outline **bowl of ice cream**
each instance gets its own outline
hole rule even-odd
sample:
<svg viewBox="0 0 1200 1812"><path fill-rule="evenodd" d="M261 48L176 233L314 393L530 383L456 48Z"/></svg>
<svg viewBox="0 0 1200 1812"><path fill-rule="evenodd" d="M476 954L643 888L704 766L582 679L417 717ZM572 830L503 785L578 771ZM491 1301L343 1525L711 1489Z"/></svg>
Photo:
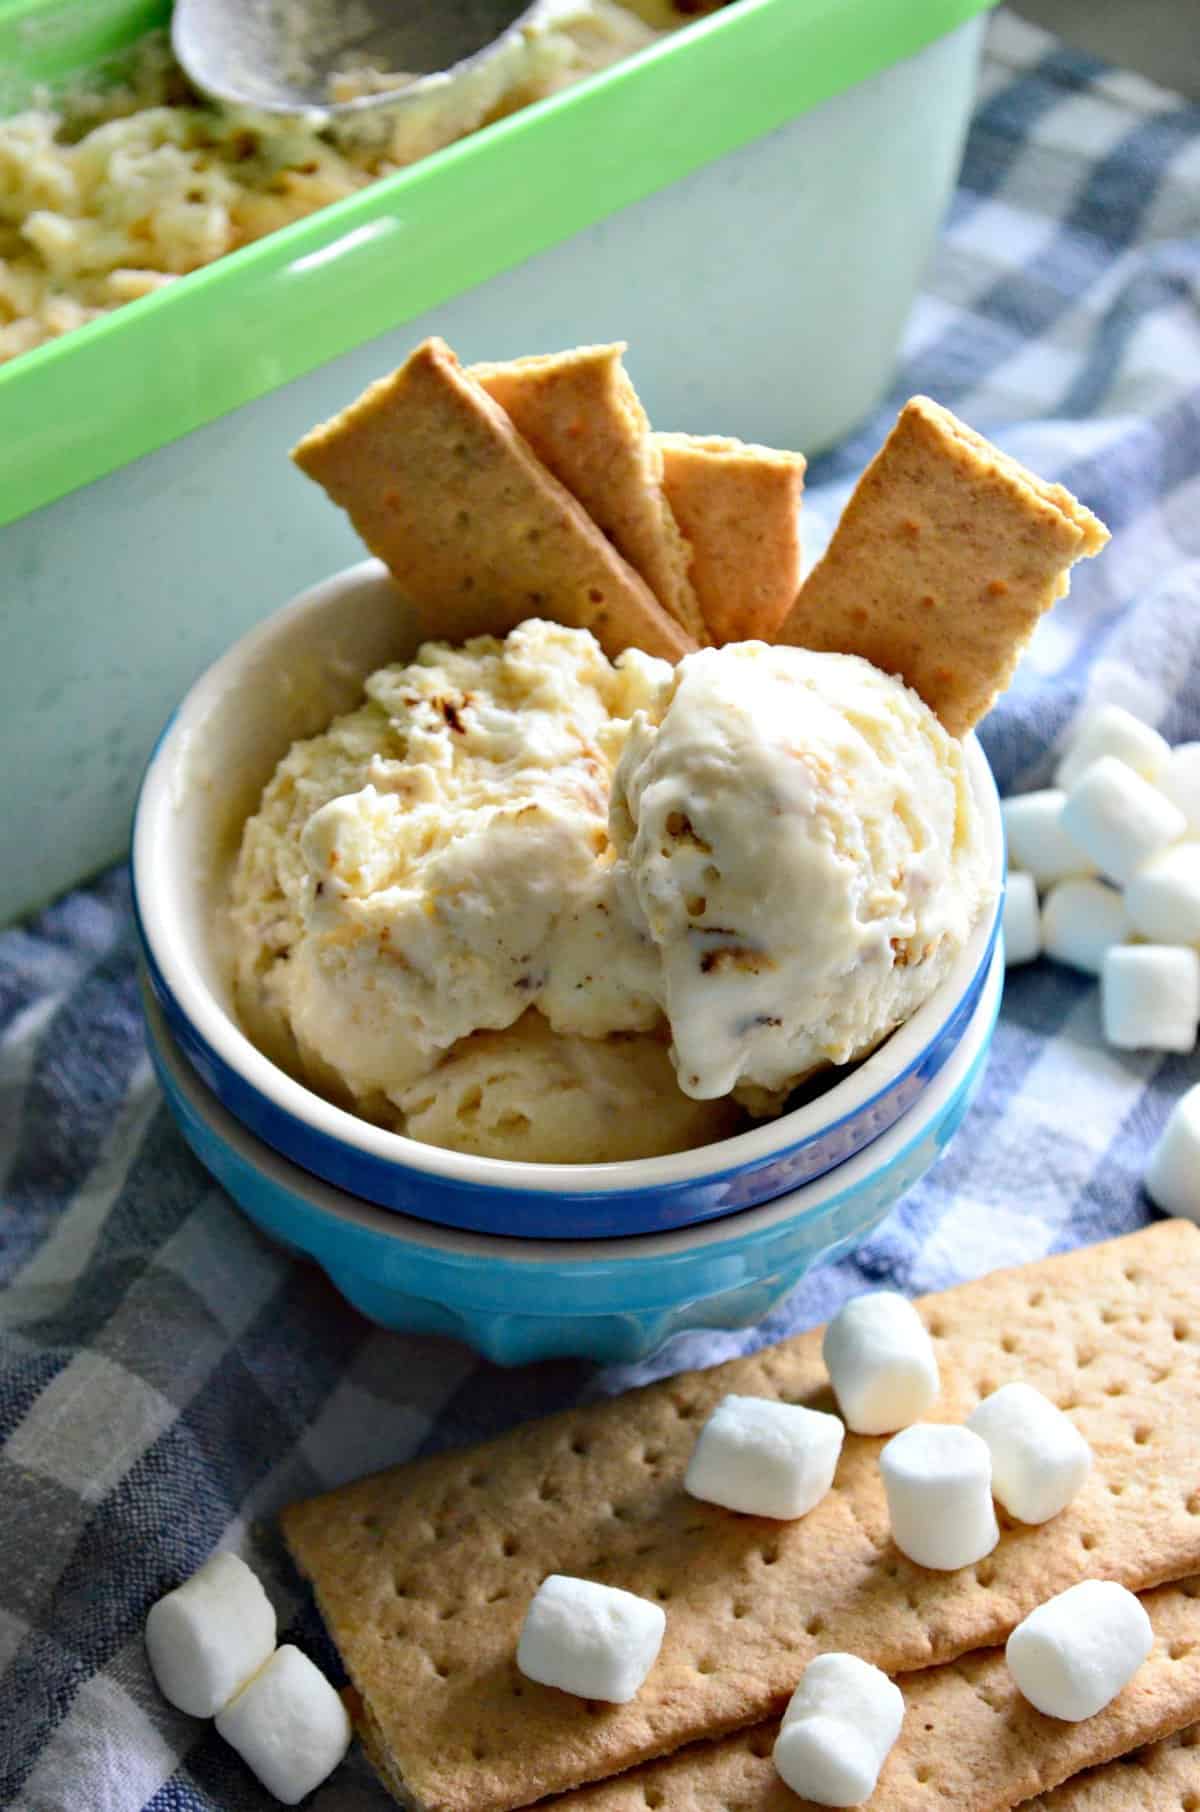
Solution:
<svg viewBox="0 0 1200 1812"><path fill-rule="evenodd" d="M962 1121L983 1073L1003 984L1003 953L995 949L981 994L955 1050L917 1100L877 1141L826 1175L735 1216L638 1236L587 1240L519 1239L469 1232L376 1207L307 1172L251 1133L217 1098L182 1051L154 994L146 987L145 1003L151 1053L170 1110L194 1152L267 1236L318 1263L341 1293L361 1312L384 1327L458 1337L498 1364L517 1364L566 1354L610 1362L641 1358L676 1333L695 1328L737 1328L753 1325L783 1299L812 1265L849 1250L865 1238L939 1157Z"/></svg>
<svg viewBox="0 0 1200 1812"><path fill-rule="evenodd" d="M609 662L583 632L548 623L522 625L505 640L418 655L420 623L378 562L366 562L310 589L243 638L194 685L165 731L142 784L133 845L134 897L149 983L173 1040L218 1104L265 1147L361 1203L471 1233L583 1241L654 1233L754 1210L851 1162L914 1109L958 1052L976 1019L996 940L1004 855L998 799L976 739L947 737L911 692L861 659L746 644L691 655L677 669L642 655Z"/></svg>

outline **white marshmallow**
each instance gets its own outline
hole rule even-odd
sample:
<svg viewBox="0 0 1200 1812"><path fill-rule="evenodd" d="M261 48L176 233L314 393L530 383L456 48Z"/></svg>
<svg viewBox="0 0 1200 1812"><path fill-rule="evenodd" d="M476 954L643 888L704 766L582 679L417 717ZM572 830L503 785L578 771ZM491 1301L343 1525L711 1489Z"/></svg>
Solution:
<svg viewBox="0 0 1200 1812"><path fill-rule="evenodd" d="M1013 870L1007 875L1002 926L1006 966L1010 967L1032 961L1041 953L1041 938L1036 884L1031 874Z"/></svg>
<svg viewBox="0 0 1200 1812"><path fill-rule="evenodd" d="M1157 1206L1170 1215L1182 1216L1200 1225L1200 1084L1196 1084L1176 1101L1150 1159L1145 1179L1147 1191Z"/></svg>
<svg viewBox="0 0 1200 1812"><path fill-rule="evenodd" d="M855 1432L872 1435L892 1432L920 1418L934 1401L939 1389L938 1367L930 1338L911 1302L894 1292L882 1291L862 1295L848 1301L828 1325L823 1340L823 1356L844 1421Z"/></svg>
<svg viewBox="0 0 1200 1812"><path fill-rule="evenodd" d="M777 1772L793 1792L817 1804L839 1807L857 1806L873 1793L882 1765L900 1733L904 1711L904 1698L896 1685L877 1668L849 1653L826 1653L809 1663L784 1713L773 1756Z"/></svg>
<svg viewBox="0 0 1200 1812"><path fill-rule="evenodd" d="M1160 791L1114 756L1104 755L1088 766L1076 781L1062 809L1062 827L1103 873L1123 885L1143 863L1185 834L1187 819Z"/></svg>
<svg viewBox="0 0 1200 1812"><path fill-rule="evenodd" d="M1200 944L1200 841L1184 841L1166 849L1138 869L1126 887L1125 902L1133 928L1152 941L1170 944Z"/></svg>
<svg viewBox="0 0 1200 1812"><path fill-rule="evenodd" d="M147 1616L145 1639L150 1665L161 1693L173 1704L192 1716L212 1717L268 1659L276 1644L276 1614L258 1578L242 1560L230 1552L214 1554L191 1578L156 1602Z"/></svg>
<svg viewBox="0 0 1200 1812"><path fill-rule="evenodd" d="M916 1424L894 1437L882 1451L879 1463L888 1503L893 1540L902 1553L920 1565L937 1570L953 1570L979 1561L994 1548L1000 1536L992 1501L992 1469L990 1451L980 1436L964 1426Z"/></svg>
<svg viewBox="0 0 1200 1812"><path fill-rule="evenodd" d="M1150 1049L1185 1053L1194 1050L1200 1013L1200 956L1190 947L1155 945L1128 945L1110 949L1104 959L1101 974L1101 1013L1104 1038L1119 1049Z"/></svg>
<svg viewBox="0 0 1200 1812"><path fill-rule="evenodd" d="M1157 779L1157 785L1169 800L1183 811L1188 821L1189 830L1194 834L1200 834L1200 741L1178 744L1171 751L1166 766Z"/></svg>
<svg viewBox="0 0 1200 1812"><path fill-rule="evenodd" d="M217 1731L238 1753L270 1793L284 1804L295 1805L324 1780L344 1758L352 1737L351 1722L339 1694L313 1662L293 1645L283 1645L216 1718Z"/></svg>
<svg viewBox="0 0 1200 1812"><path fill-rule="evenodd" d="M1055 773L1055 785L1068 791L1090 763L1102 756L1112 756L1122 761L1149 782L1156 783L1167 764L1171 749L1162 735L1122 706L1107 703L1088 710L1072 734L1067 750Z"/></svg>
<svg viewBox="0 0 1200 1812"><path fill-rule="evenodd" d="M1117 890L1096 879L1072 879L1058 883L1047 895L1042 905L1041 934L1044 951L1056 960L1092 974L1099 974L1107 949L1126 941L1131 929L1124 899Z"/></svg>
<svg viewBox="0 0 1200 1812"><path fill-rule="evenodd" d="M721 1400L700 1432L683 1483L691 1495L741 1513L790 1520L806 1514L830 1490L844 1436L844 1425L837 1416L764 1398L728 1395Z"/></svg>
<svg viewBox="0 0 1200 1812"><path fill-rule="evenodd" d="M992 1495L1015 1519L1028 1524L1042 1524L1065 1508L1081 1490L1092 1468L1092 1452L1087 1442L1067 1416L1036 1389L1021 1381L1004 1385L984 1398L968 1418L965 1426L985 1441L992 1457Z"/></svg>
<svg viewBox="0 0 1200 1812"><path fill-rule="evenodd" d="M1104 1708L1130 1680L1153 1647L1153 1634L1148 1616L1136 1595L1112 1581L1088 1580L1067 1589L1036 1608L1012 1633L1005 1648L1008 1667L1021 1693L1041 1713L1069 1722L1083 1721Z"/></svg>
<svg viewBox="0 0 1200 1812"><path fill-rule="evenodd" d="M518 1643L517 1666L528 1678L589 1699L624 1704L635 1697L660 1651L666 1620L662 1607L628 1591L571 1576L549 1575L541 1584L529 1605Z"/></svg>
<svg viewBox="0 0 1200 1812"><path fill-rule="evenodd" d="M1002 809L1010 862L1033 876L1038 885L1044 887L1060 879L1094 872L1095 864L1062 827L1061 816L1067 795L1059 789L1046 789L1004 799Z"/></svg>

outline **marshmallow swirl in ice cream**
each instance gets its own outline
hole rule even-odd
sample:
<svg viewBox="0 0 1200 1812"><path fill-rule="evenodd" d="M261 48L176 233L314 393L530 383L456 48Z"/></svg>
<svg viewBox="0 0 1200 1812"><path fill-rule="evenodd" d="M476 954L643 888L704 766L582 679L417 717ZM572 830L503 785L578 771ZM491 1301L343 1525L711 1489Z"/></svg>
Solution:
<svg viewBox="0 0 1200 1812"><path fill-rule="evenodd" d="M868 1051L928 997L965 941L982 907L988 884L979 820L960 746L913 691L858 657L749 642L698 652L682 661L660 706L636 718L615 773L610 819L623 893L648 930L660 958L656 995L670 1024L679 1085L690 1095L715 1098L746 1085L775 1094L824 1064L843 1064Z"/></svg>

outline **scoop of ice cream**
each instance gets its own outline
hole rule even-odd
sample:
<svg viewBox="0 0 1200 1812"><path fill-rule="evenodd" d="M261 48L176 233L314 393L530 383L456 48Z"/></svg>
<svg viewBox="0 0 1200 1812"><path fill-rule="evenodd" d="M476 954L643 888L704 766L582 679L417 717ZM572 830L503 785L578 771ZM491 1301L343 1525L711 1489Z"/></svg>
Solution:
<svg viewBox="0 0 1200 1812"><path fill-rule="evenodd" d="M665 1042L650 1034L618 1034L602 1039L556 1034L536 1008L504 1031L482 1031L462 1041L428 1073L397 1094L409 1135L425 1142L479 1155L535 1162L574 1163L610 1162L683 1150L727 1136L742 1124L735 1103L690 1100L679 1088Z"/></svg>
<svg viewBox="0 0 1200 1812"><path fill-rule="evenodd" d="M659 999L670 1024L680 1086L696 1097L719 1097L735 1089L780 1092L822 1065L845 1063L867 1052L932 994L973 927L988 883L979 819L960 747L915 693L858 657L743 642L690 655L677 667L673 684L634 722L615 772L610 819L622 894L648 931L660 958Z"/></svg>
<svg viewBox="0 0 1200 1812"><path fill-rule="evenodd" d="M239 1010L254 1036L271 1052L364 1102L393 1101L464 1036L510 1025L545 995L558 1030L592 1036L654 1028L661 1014L650 988L657 960L643 929L616 908L607 818L611 773L633 716L670 683L670 666L630 650L613 666L587 632L530 620L501 641L482 637L458 649L428 643L411 664L384 669L367 680L368 704L288 752L247 827L233 882L232 920Z"/></svg>

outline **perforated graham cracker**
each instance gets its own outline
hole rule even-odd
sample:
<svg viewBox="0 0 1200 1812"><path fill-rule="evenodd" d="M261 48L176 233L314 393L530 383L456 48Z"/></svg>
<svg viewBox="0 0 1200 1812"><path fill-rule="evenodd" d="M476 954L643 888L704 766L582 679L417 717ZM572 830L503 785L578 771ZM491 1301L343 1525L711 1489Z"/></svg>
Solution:
<svg viewBox="0 0 1200 1812"><path fill-rule="evenodd" d="M341 414L310 431L293 450L293 458L348 514L367 547L388 565L409 601L426 617L430 635L457 642L478 634L503 635L518 623L539 614L593 632L611 657L631 645L675 661L695 643L658 602L643 579L629 567L571 494L542 466L502 409L461 368L451 349L437 338L424 341L397 371L375 383Z"/></svg>
<svg viewBox="0 0 1200 1812"><path fill-rule="evenodd" d="M1010 680L1019 656L1044 611L1067 590L1067 570L1076 560L1097 554L1109 538L1106 528L1063 487L1045 483L928 398L916 396L907 403L884 445L858 481L825 555L809 575L775 639L817 650L857 653L912 685L952 734L962 735L981 718Z"/></svg>
<svg viewBox="0 0 1200 1812"><path fill-rule="evenodd" d="M1055 1789L1025 1803L1020 1812L1200 1812L1200 1724L1194 1724L1159 1742L1133 1751L1108 1764L1084 1772Z"/></svg>
<svg viewBox="0 0 1200 1812"><path fill-rule="evenodd" d="M906 1710L901 1730L865 1812L925 1812L935 1804L967 1812L1061 1812L1140 1812L1146 1802L1129 1793L1129 1765L1100 1771L1126 1780L1125 1799L1093 1798L1097 1774L1030 1802L1028 1797L1193 1723L1200 1703L1200 1579L1163 1587L1143 1597L1155 1634L1155 1647L1132 1681L1101 1713L1074 1725L1039 1714L1017 1691L1000 1648L976 1652L947 1665L900 1677ZM771 1757L778 1724L772 1723L688 1750L551 1802L557 1812L642 1812L656 1807L685 1812L816 1812L812 1802L792 1793L777 1776ZM1158 1770L1162 1780L1192 1765L1191 1752L1175 1750L1175 1765L1164 1758Z"/></svg>
<svg viewBox="0 0 1200 1812"><path fill-rule="evenodd" d="M1113 1577L1138 1590L1200 1570L1200 1469L1195 1430L1200 1387L1200 1229L1178 1222L984 1279L921 1302L942 1366L937 1417L960 1421L986 1392L1022 1377L1067 1409L1092 1444L1098 1462L1087 1486L1068 1510L1039 1529L1007 1525L997 1550L975 1568L935 1575L911 1564L892 1547L877 1463L880 1440L848 1436L832 1492L803 1520L782 1524L733 1514L687 1497L680 1483L698 1428L720 1397L733 1390L833 1408L816 1329L764 1352L522 1427L484 1446L403 1466L288 1509L283 1528L297 1564L308 1576L393 1773L414 1805L449 1812L500 1812L776 1714L808 1658L823 1649L850 1649L894 1673L933 1665L1001 1640L1034 1605L1085 1576ZM628 1706L592 1706L522 1679L515 1667L516 1640L532 1591L552 1570L586 1576L658 1599L668 1609L664 1648L640 1695Z"/></svg>
<svg viewBox="0 0 1200 1812"><path fill-rule="evenodd" d="M624 558L646 581L660 603L699 643L709 639L689 574L691 551L678 527L663 486L663 456L651 436L647 417L622 361L624 342L469 367L468 372L498 403L545 467L571 492Z"/></svg>
<svg viewBox="0 0 1200 1812"><path fill-rule="evenodd" d="M752 639L771 640L795 600L801 581L800 513L805 462L802 456L723 438L660 433L653 437L662 457L664 488L673 513L692 550L691 579L713 644Z"/></svg>

